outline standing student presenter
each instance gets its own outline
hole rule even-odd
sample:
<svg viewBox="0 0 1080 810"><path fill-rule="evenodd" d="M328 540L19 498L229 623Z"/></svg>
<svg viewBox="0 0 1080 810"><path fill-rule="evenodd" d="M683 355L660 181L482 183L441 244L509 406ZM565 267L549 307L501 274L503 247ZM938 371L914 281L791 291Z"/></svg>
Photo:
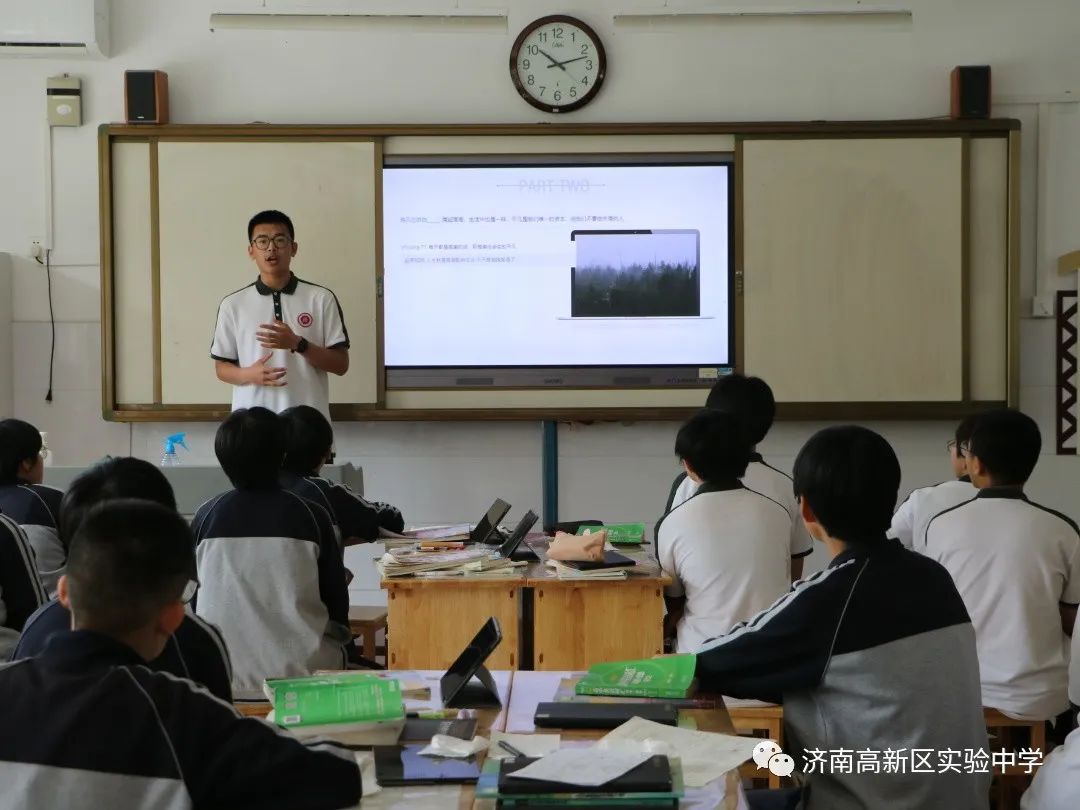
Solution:
<svg viewBox="0 0 1080 810"><path fill-rule="evenodd" d="M211 353L218 379L233 385L232 410L257 406L280 412L294 405L311 405L329 419L329 386L327 374L345 375L349 367L349 339L339 301L330 289L297 278L290 265L298 250L293 224L285 213L271 210L258 213L248 223L248 256L258 265L259 277L252 283L224 297L219 306Z"/></svg>

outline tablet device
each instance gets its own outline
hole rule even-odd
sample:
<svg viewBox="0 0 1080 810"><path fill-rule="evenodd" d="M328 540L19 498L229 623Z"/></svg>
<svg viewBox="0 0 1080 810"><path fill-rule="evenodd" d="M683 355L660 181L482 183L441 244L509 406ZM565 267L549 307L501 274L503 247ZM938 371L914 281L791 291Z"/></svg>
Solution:
<svg viewBox="0 0 1080 810"><path fill-rule="evenodd" d="M600 703L570 702L544 702L538 704L534 717L534 724L538 727L605 729L613 729L635 716L674 727L678 720L678 707L670 702L658 702Z"/></svg>
<svg viewBox="0 0 1080 810"><path fill-rule="evenodd" d="M497 792L502 795L525 795L598 793L602 794L649 793L670 793L673 788L671 767L667 756L656 755L617 778L599 786L585 786L515 777L513 773L538 760L531 758L520 758L501 760Z"/></svg>
<svg viewBox="0 0 1080 810"><path fill-rule="evenodd" d="M632 567L637 564L634 560L617 552L608 550L604 552L604 557L603 561L560 561L561 564L574 569L584 571L628 567Z"/></svg>
<svg viewBox="0 0 1080 810"><path fill-rule="evenodd" d="M538 559L527 545L522 550L526 553L514 554L521 548L523 540L538 520L538 516L529 509L518 523L513 531L506 539L499 549L500 555L511 560L526 559Z"/></svg>
<svg viewBox="0 0 1080 810"><path fill-rule="evenodd" d="M450 667L440 680L441 698L444 706L450 708L481 708L501 706L496 685L483 663L497 647L503 638L498 620L491 616ZM477 683L469 683L475 678Z"/></svg>
<svg viewBox="0 0 1080 810"><path fill-rule="evenodd" d="M481 768L475 757L463 759L420 756L419 751L426 747L426 743L398 746L377 746L373 748L377 782L382 787L397 787L414 785L457 784L475 783L480 776Z"/></svg>
<svg viewBox="0 0 1080 810"><path fill-rule="evenodd" d="M497 498L492 505L470 533L469 542L480 543L489 542L489 538L496 530L499 523L510 510L510 505L501 499ZM501 538L496 537L501 543Z"/></svg>

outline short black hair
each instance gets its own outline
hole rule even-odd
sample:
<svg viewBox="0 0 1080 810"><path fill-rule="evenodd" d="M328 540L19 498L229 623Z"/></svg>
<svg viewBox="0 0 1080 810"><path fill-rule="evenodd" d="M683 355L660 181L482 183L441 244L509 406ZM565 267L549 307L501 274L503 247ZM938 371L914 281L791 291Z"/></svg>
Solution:
<svg viewBox="0 0 1080 810"><path fill-rule="evenodd" d="M971 438L978 420L982 414L971 414L964 418L957 426L955 432L955 439L958 450L961 445L969 444Z"/></svg>
<svg viewBox="0 0 1080 810"><path fill-rule="evenodd" d="M1041 435L1037 423L1029 416L1013 409L1001 408L981 414L970 438L970 455L978 458L986 468L994 485L1003 486L1022 486L1029 478L1037 463L1041 448Z"/></svg>
<svg viewBox="0 0 1080 810"><path fill-rule="evenodd" d="M147 461L132 457L113 457L104 460L88 468L74 479L62 498L60 510L59 533L62 544L67 548L90 509L103 502L120 499L137 499L156 503L172 511L177 509L174 492L168 480L159 468Z"/></svg>
<svg viewBox="0 0 1080 810"><path fill-rule="evenodd" d="M280 224L285 226L291 240L295 240L295 233L293 224L290 218L282 212L277 210L264 210L254 215L249 221L247 230L249 243L252 241L255 227L262 224Z"/></svg>
<svg viewBox="0 0 1080 810"><path fill-rule="evenodd" d="M705 483L740 478L745 474L751 452L751 445L742 421L733 413L705 408L696 413L681 427L676 437L675 451Z"/></svg>
<svg viewBox="0 0 1080 810"><path fill-rule="evenodd" d="M852 425L843 425L823 429L810 438L800 451L795 461L793 488L796 497L804 497L817 520L831 537L850 543L870 543L882 540L891 524L901 478L901 470L895 451L881 435L864 427Z"/></svg>
<svg viewBox="0 0 1080 810"><path fill-rule="evenodd" d="M747 377L737 373L731 373L720 378L712 387L706 401L707 408L729 411L737 416L743 423L752 447L758 444L764 439L771 427L775 418L776 407L773 392L765 381L757 377Z"/></svg>
<svg viewBox="0 0 1080 810"><path fill-rule="evenodd" d="M188 582L197 578L193 539L187 523L175 510L144 500L122 499L106 501L90 509L72 539L66 570L72 610L77 625L108 633L126 634L144 627L163 606L179 600Z"/></svg>
<svg viewBox="0 0 1080 810"><path fill-rule="evenodd" d="M277 415L262 406L235 410L218 428L215 439L215 454L223 470L237 489L269 489L277 487L285 451L284 433L282 424Z"/></svg>
<svg viewBox="0 0 1080 810"><path fill-rule="evenodd" d="M10 485L18 482L19 467L24 462L37 457L42 448L42 438L36 427L22 420L11 418L0 421L0 485Z"/></svg>
<svg viewBox="0 0 1080 810"><path fill-rule="evenodd" d="M283 425L285 441L284 469L296 475L304 476L313 475L326 460L333 444L333 432L331 424L320 411L310 405L297 405L287 409L279 415Z"/></svg>

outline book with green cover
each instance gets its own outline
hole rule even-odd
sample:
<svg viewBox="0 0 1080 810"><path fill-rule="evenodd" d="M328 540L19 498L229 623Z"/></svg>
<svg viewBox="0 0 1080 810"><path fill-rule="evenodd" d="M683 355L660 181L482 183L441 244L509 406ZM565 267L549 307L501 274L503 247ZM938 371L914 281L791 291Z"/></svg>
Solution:
<svg viewBox="0 0 1080 810"><path fill-rule="evenodd" d="M575 687L576 694L581 695L679 699L687 697L694 685L696 657L690 653L660 658L619 662L601 663L593 665Z"/></svg>
<svg viewBox="0 0 1080 810"><path fill-rule="evenodd" d="M280 726L302 733L316 730L359 730L383 723L404 720L404 707L399 681L367 673L358 672L285 679L267 679L264 690L273 707L273 721Z"/></svg>
<svg viewBox="0 0 1080 810"><path fill-rule="evenodd" d="M602 526L580 526L576 533L581 535L603 529L608 532L607 541L613 544L638 545L644 542L644 523L636 523L610 524Z"/></svg>

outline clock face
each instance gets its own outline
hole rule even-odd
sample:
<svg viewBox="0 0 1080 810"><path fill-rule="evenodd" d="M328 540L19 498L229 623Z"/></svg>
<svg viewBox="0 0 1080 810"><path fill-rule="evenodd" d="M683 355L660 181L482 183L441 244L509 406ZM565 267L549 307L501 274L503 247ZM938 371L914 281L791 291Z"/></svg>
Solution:
<svg viewBox="0 0 1080 810"><path fill-rule="evenodd" d="M515 41L510 58L510 72L516 88L525 100L535 107L553 113L569 111L583 106L594 98L602 83L606 69L606 59L602 44L593 30L579 20L568 16L556 15L537 20L524 29Z"/></svg>

